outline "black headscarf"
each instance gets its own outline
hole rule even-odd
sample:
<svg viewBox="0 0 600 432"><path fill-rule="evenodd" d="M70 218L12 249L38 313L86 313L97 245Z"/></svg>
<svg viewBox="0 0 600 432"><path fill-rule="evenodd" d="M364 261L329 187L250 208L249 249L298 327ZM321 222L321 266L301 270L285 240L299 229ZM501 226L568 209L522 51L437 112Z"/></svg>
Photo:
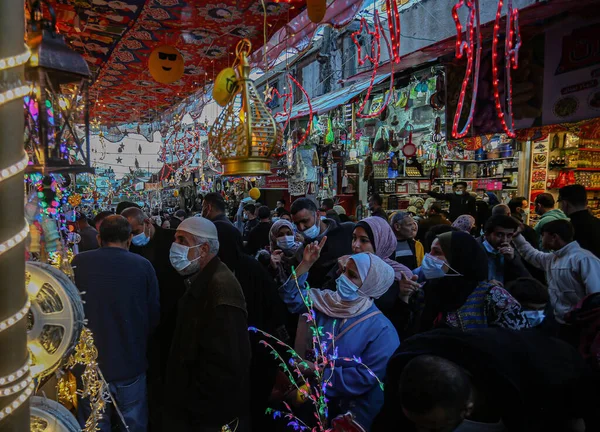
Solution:
<svg viewBox="0 0 600 432"><path fill-rule="evenodd" d="M453 232L442 234L444 238L439 242L448 260L450 267L462 276L448 276L428 281L425 287L425 309L423 313L423 324L427 327L435 320L439 313L455 311L463 305L467 298L480 283L488 279L488 266L487 257L484 250L470 234L463 232ZM449 274L455 274L451 269Z"/></svg>

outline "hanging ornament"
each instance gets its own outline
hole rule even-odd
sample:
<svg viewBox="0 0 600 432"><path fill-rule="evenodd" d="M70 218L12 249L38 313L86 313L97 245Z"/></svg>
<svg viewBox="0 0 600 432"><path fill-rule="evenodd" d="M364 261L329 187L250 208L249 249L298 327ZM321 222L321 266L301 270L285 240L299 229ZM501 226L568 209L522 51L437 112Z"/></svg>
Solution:
<svg viewBox="0 0 600 432"><path fill-rule="evenodd" d="M148 65L150 73L157 82L164 84L170 84L179 80L182 76L184 72L184 61L180 52L174 47L167 45L163 45L154 49L151 54L149 60Z"/></svg>
<svg viewBox="0 0 600 432"><path fill-rule="evenodd" d="M386 6L388 21L388 27L390 35L391 44L392 52L391 50L392 57L395 63L400 63L400 46L401 28L400 19L397 0L386 0Z"/></svg>
<svg viewBox="0 0 600 432"><path fill-rule="evenodd" d="M307 0L307 11L310 21L316 24L320 23L324 18L326 13L327 5L327 0Z"/></svg>
<svg viewBox="0 0 600 432"><path fill-rule="evenodd" d="M234 68L229 67L222 70L216 77L212 93L213 99L222 107L227 105L238 89L237 78Z"/></svg>
<svg viewBox="0 0 600 432"><path fill-rule="evenodd" d="M261 194L259 189L255 187L251 189L250 188L249 194L250 198L251 198L256 201L257 200L260 198Z"/></svg>
<svg viewBox="0 0 600 432"><path fill-rule="evenodd" d="M81 203L82 198L80 194L76 193L69 196L68 201L69 204L74 207L79 206Z"/></svg>
<svg viewBox="0 0 600 432"><path fill-rule="evenodd" d="M248 56L251 51L251 42L244 38L236 47L236 53L239 63L237 67L238 82L240 90L223 110L213 125L209 133L209 142L211 149L216 155L224 167L224 175L242 176L263 175L270 175L271 158L275 151L283 143L283 133L263 101L249 76L250 68L248 61Z"/></svg>

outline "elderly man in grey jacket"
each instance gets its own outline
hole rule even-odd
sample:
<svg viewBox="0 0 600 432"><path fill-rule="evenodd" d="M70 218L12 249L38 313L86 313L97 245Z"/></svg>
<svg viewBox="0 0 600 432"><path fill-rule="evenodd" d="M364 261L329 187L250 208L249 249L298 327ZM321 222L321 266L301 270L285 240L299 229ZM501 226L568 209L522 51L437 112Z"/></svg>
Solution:
<svg viewBox="0 0 600 432"><path fill-rule="evenodd" d="M547 253L541 252L532 247L520 234L512 240L523 258L531 264L545 271L548 284L550 299L554 308L556 320L561 324L565 324L564 317L583 297L589 294L600 292L600 260L590 252L582 248L573 238L574 230L569 220L556 220L545 224L542 228L542 236L543 248L554 252Z"/></svg>

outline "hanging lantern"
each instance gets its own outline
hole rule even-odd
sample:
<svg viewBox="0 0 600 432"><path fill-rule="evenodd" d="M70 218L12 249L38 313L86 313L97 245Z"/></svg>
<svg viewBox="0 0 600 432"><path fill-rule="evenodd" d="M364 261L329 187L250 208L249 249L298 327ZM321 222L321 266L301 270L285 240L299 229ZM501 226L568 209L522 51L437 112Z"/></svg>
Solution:
<svg viewBox="0 0 600 432"><path fill-rule="evenodd" d="M247 57L250 53L251 47L250 41L244 39L238 43L236 49L237 61L238 89L236 94L222 111L209 132L209 143L212 150L223 166L225 176L254 176L271 175L271 156L276 153L283 140L283 133L263 101L254 85L253 81L249 79L250 69Z"/></svg>
<svg viewBox="0 0 600 432"><path fill-rule="evenodd" d="M30 163L27 171L37 171L46 174L53 172L94 172L90 165L89 132L89 111L88 82L91 74L87 63L83 57L68 47L63 37L55 32L56 24L54 11L47 2L35 2L31 7L27 35L27 43L32 54L25 70L27 79L33 86L32 94L24 98L25 120L25 148L28 154ZM48 8L52 21L45 20L41 4Z"/></svg>

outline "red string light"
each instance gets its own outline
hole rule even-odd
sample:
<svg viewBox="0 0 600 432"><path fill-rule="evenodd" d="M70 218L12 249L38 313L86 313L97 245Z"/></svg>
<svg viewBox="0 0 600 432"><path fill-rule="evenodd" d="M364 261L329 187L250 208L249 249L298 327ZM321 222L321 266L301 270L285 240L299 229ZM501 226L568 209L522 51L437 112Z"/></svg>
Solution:
<svg viewBox="0 0 600 432"><path fill-rule="evenodd" d="M389 52L391 53L391 46L385 35L381 30L381 25L377 9L374 14L374 32L370 31L368 23L365 18L361 18L359 30L351 34L352 41L357 47L357 53L359 65L363 66L367 59L373 64L373 69L367 91L364 99L357 111L357 116L361 118L373 118L379 116L388 105L390 101L393 90L393 66L394 62L391 62L390 87L384 102L377 112L369 114L363 114L363 111L368 101L372 91L380 60L381 52L381 35L383 34ZM372 36L370 53L363 58L361 54L362 52L361 47L356 37L362 33L363 26L366 26L368 34Z"/></svg>
<svg viewBox="0 0 600 432"><path fill-rule="evenodd" d="M453 138L461 138L467 135L473 121L477 95L480 68L482 39L481 41L480 21L479 0L461 0L452 8L452 14L455 24L457 33L455 51L457 59L461 59L466 53L467 61L467 66L465 76L462 83L456 111L453 122L452 129L452 134ZM470 111L466 122L462 130L458 132L458 124L461 117L466 95L466 91L472 76L473 78L473 85ZM467 8L468 13L466 31L466 37L463 42L462 38L463 29L458 14L458 10L463 6Z"/></svg>
<svg viewBox="0 0 600 432"><path fill-rule="evenodd" d="M505 113L501 104L499 91L498 54L498 43L501 17L504 0L499 0L493 32L492 51L492 78L495 106L498 117L505 132L511 138L517 137L514 130L511 69L518 69L518 52L520 48L521 42L518 20L518 10L513 8L512 0L508 0L507 5L506 31L505 38L505 53L504 51L505 63L504 92L506 100L506 106L507 112Z"/></svg>
<svg viewBox="0 0 600 432"><path fill-rule="evenodd" d="M401 58L400 55L400 48L401 26L399 13L398 9L397 0L386 0L386 4L388 20L388 26L390 34L391 45L392 49L391 54L393 59L396 64L400 63Z"/></svg>
<svg viewBox="0 0 600 432"><path fill-rule="evenodd" d="M310 133L312 129L313 115L313 111L312 104L310 98L308 94L302 85L290 74L288 74L288 79L292 81L298 88L302 92L306 99L309 110L309 117L308 124L306 130L304 134L292 148L278 154L274 157L281 157L287 154L288 151L292 151L302 144L306 140ZM290 83L290 94L292 94L291 87ZM291 115L291 108L290 113Z"/></svg>

